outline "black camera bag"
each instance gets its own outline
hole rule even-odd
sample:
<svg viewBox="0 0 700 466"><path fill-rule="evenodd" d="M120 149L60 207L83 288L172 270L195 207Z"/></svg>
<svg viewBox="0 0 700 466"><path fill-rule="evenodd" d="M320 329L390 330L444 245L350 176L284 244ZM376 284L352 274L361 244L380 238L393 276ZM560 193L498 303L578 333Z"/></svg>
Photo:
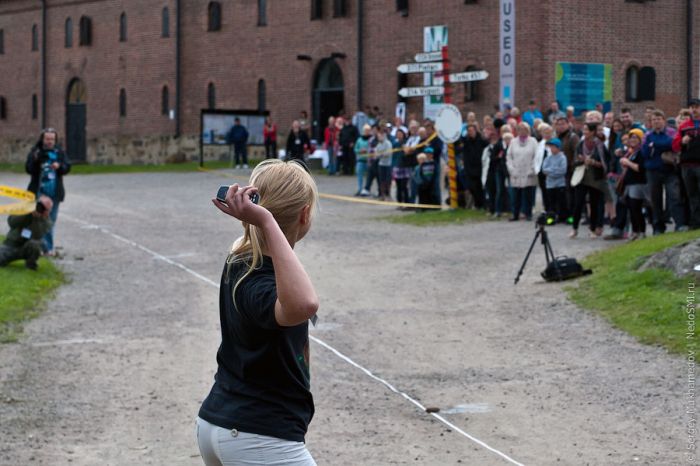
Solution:
<svg viewBox="0 0 700 466"><path fill-rule="evenodd" d="M583 269L582 265L574 258L572 258L565 256L561 256L554 259L548 263L546 268L540 275L547 281L561 281L576 278L584 275L588 275L593 272L589 269Z"/></svg>

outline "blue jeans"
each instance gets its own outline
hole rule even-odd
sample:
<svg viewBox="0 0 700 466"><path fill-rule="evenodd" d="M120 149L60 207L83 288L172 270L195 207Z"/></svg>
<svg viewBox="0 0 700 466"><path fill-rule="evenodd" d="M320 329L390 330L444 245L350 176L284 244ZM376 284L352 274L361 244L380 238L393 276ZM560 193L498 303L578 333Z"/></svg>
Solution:
<svg viewBox="0 0 700 466"><path fill-rule="evenodd" d="M357 179L358 187L358 191L357 189L358 195L362 191L364 184L364 177L367 170L367 161L357 161L355 167Z"/></svg>
<svg viewBox="0 0 700 466"><path fill-rule="evenodd" d="M54 242L53 233L57 218L59 207L59 203L57 200L53 200L53 207L51 211L49 216L51 220L52 224L51 228L48 233L44 236L43 241L43 246L44 252L53 251L54 249Z"/></svg>
<svg viewBox="0 0 700 466"><path fill-rule="evenodd" d="M666 190L666 204L669 212L674 221L676 229L686 225L685 212L680 196L680 181L678 175L674 172L664 172L656 170L647 170L646 174L651 200L654 232L665 232L666 228L663 199L663 191Z"/></svg>
<svg viewBox="0 0 700 466"><path fill-rule="evenodd" d="M335 174L337 170L336 157L334 153L333 148L329 147L327 150L329 159L328 158L328 163L327 172L330 176Z"/></svg>

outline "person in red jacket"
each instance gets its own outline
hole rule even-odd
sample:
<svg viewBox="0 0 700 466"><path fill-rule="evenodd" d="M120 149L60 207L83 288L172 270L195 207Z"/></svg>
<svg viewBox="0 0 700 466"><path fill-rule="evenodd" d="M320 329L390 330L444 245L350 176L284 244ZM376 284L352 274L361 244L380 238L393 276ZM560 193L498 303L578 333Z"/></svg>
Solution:
<svg viewBox="0 0 700 466"><path fill-rule="evenodd" d="M266 159L273 158L277 158L277 125L273 122L271 117L267 116L265 120L263 131Z"/></svg>
<svg viewBox="0 0 700 466"><path fill-rule="evenodd" d="M689 201L690 213L688 225L691 229L696 229L700 228L700 99L694 98L689 101L689 107L691 114L691 118L680 125L672 144L672 148L674 152L680 152L680 164L684 183Z"/></svg>

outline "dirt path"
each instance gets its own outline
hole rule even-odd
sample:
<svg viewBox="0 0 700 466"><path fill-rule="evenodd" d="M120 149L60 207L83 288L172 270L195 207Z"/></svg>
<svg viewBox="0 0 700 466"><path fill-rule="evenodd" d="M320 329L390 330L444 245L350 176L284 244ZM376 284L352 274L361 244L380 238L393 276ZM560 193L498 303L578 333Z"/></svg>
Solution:
<svg viewBox="0 0 700 466"><path fill-rule="evenodd" d="M424 405L441 407L446 421L522 464L681 464L684 446L683 395L684 361L657 348L640 345L599 318L568 303L560 284L545 284L538 278L545 261L538 245L518 286L512 281L533 236L532 224L499 222L420 229L379 221L374 217L395 214L392 208L325 201L310 236L297 249L321 294L321 322L312 334ZM202 465L193 436L193 419L213 377L219 340L217 282L228 246L241 230L208 203L221 178L212 173L87 176L67 177L68 202L61 206L57 236L67 255L61 264L71 277L44 314L26 326L26 336L20 343L0 346L0 464L85 465ZM505 458L451 429L319 344L312 343L312 382L317 410L306 441L318 464L348 465L381 464L512 464ZM602 241L565 239L565 228L550 229L555 252L579 257L604 245ZM354 179L319 177L320 191L344 194L352 191ZM0 174L0 183L23 186L25 177Z"/></svg>

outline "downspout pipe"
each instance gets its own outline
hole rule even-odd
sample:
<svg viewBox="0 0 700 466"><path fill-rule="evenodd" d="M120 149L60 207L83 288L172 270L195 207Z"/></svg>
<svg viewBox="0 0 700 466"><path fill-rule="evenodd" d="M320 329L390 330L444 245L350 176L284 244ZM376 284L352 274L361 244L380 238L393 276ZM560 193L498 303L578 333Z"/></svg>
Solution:
<svg viewBox="0 0 700 466"><path fill-rule="evenodd" d="M178 138L181 136L181 59L181 50L182 46L181 37L181 0L176 0L176 42L175 65L175 86L176 90L175 94L175 137Z"/></svg>
<svg viewBox="0 0 700 466"><path fill-rule="evenodd" d="M693 27L693 11L692 0L686 0L686 17L687 41L686 45L687 57L686 56L687 64L687 100L691 99L693 96Z"/></svg>
<svg viewBox="0 0 700 466"><path fill-rule="evenodd" d="M357 23L357 108L361 111L363 108L363 63L363 53L364 41L363 43L364 4L364 0L358 0L357 5L358 16Z"/></svg>
<svg viewBox="0 0 700 466"><path fill-rule="evenodd" d="M41 64L41 128L46 128L47 89L47 10L46 0L42 0L42 31Z"/></svg>

